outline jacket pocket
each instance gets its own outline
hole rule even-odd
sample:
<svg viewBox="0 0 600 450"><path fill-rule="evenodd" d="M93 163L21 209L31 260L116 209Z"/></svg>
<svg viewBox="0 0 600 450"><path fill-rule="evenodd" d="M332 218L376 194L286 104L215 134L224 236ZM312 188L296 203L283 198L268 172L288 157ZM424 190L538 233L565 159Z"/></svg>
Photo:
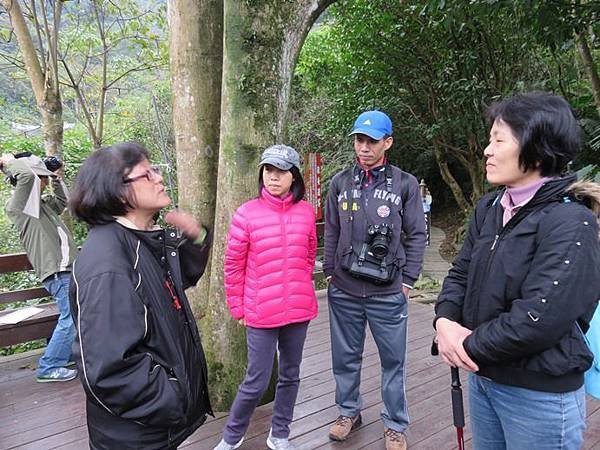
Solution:
<svg viewBox="0 0 600 450"><path fill-rule="evenodd" d="M353 256L353 248L354 247L350 246L343 251L340 256L339 259L340 264L343 270L348 271L350 268L352 264ZM336 264L337 266L337 261Z"/></svg>
<svg viewBox="0 0 600 450"><path fill-rule="evenodd" d="M181 408L184 413L184 418L187 418L189 411L189 402L191 398L190 395L191 393L189 388L189 384L186 377L183 373L177 366L173 368L168 370L169 376L169 382L172 383L172 388L177 392L180 403L181 401L182 408Z"/></svg>
<svg viewBox="0 0 600 450"><path fill-rule="evenodd" d="M530 358L526 365L527 369L538 371L554 376L561 376L570 373L584 372L591 366L593 359L593 355L586 344L582 333L576 322L572 327L569 333L562 338L557 345L538 354Z"/></svg>

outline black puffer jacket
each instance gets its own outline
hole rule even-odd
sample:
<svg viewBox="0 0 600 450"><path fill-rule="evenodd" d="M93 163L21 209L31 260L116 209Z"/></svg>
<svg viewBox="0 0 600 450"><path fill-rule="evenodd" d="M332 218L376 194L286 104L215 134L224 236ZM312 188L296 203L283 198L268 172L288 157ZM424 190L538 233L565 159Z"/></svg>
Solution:
<svg viewBox="0 0 600 450"><path fill-rule="evenodd" d="M174 448L204 422L207 414L212 414L207 391L206 363L198 332L184 289L196 283L204 271L209 251L209 239L201 247L181 239L172 230L137 231L114 222L92 228L73 269L70 297L77 332L74 353L87 399L88 425L91 449L155 449Z"/></svg>
<svg viewBox="0 0 600 450"><path fill-rule="evenodd" d="M479 374L504 384L551 392L569 392L583 385L583 374L590 366L593 357L583 338L600 295L600 253L597 218L588 206L600 200L598 185L575 182L575 175L570 175L546 183L526 205L503 227L502 222L503 210L499 202L502 192L487 195L477 204L464 244L445 281L436 306L436 318L446 317L474 331L464 342L465 350L480 367Z"/></svg>

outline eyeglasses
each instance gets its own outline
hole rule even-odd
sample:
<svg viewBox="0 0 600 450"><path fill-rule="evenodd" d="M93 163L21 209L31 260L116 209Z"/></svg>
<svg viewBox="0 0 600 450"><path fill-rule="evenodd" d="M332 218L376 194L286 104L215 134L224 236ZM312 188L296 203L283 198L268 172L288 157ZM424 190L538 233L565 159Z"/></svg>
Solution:
<svg viewBox="0 0 600 450"><path fill-rule="evenodd" d="M132 177L122 179L125 184L133 182L143 178L145 178L149 181L153 181L160 177L161 177L161 168L158 166L152 166L142 174Z"/></svg>

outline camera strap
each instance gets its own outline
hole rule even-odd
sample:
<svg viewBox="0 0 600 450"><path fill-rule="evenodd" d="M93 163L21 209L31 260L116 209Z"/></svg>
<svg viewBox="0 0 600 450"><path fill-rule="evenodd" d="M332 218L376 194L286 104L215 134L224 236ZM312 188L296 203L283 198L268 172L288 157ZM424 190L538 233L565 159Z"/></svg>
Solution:
<svg viewBox="0 0 600 450"><path fill-rule="evenodd" d="M363 211L368 223L368 216L364 197L363 188L362 190L364 177L360 174L354 174L354 186L360 193L360 201ZM393 176L390 164L387 161L384 166L385 175L386 179L386 190L389 194L393 192ZM352 199L350 207L350 220L353 225L354 222L354 209L351 204L354 203L354 197L351 190L351 194ZM392 196L388 196L386 201L389 203L392 203ZM363 169L359 169L364 173L367 172ZM402 198L402 202L404 203L404 198Z"/></svg>
<svg viewBox="0 0 600 450"><path fill-rule="evenodd" d="M355 186L360 192L360 201L367 224L367 228L369 225L369 217L367 211L364 195L365 195L362 188L362 180L365 178L357 174L354 177ZM387 161L384 166L386 181L386 190L389 194L393 192L393 177L391 167ZM358 264L363 265L367 256L368 246L366 242L362 244L361 249L358 255ZM354 208L350 204L350 218L352 230L352 235L354 235ZM382 270L385 271L387 264L386 262L387 256L382 259L380 265ZM392 203L391 196L388 196L386 202ZM363 168L363 173L366 173Z"/></svg>

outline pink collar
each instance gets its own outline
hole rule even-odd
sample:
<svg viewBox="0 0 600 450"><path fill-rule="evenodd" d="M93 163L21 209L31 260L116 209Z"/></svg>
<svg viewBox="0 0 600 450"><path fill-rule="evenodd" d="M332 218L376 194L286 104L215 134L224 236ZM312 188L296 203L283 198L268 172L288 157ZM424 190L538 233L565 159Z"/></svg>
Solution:
<svg viewBox="0 0 600 450"><path fill-rule="evenodd" d="M511 218L516 214L518 210L528 203L535 195L542 186L552 178L548 177L544 177L522 187L510 188L507 187L500 201L500 203L503 208L503 225L506 225Z"/></svg>
<svg viewBox="0 0 600 450"><path fill-rule="evenodd" d="M516 207L517 206L522 207L532 199L540 188L553 178L548 177L544 177L524 186L512 188L508 187L502 198L501 203L504 206Z"/></svg>
<svg viewBox="0 0 600 450"><path fill-rule="evenodd" d="M283 198L270 194L267 189L263 187L261 191L260 199L264 201L267 205L276 210L284 210L290 207L293 203L293 197L291 193L289 193Z"/></svg>

